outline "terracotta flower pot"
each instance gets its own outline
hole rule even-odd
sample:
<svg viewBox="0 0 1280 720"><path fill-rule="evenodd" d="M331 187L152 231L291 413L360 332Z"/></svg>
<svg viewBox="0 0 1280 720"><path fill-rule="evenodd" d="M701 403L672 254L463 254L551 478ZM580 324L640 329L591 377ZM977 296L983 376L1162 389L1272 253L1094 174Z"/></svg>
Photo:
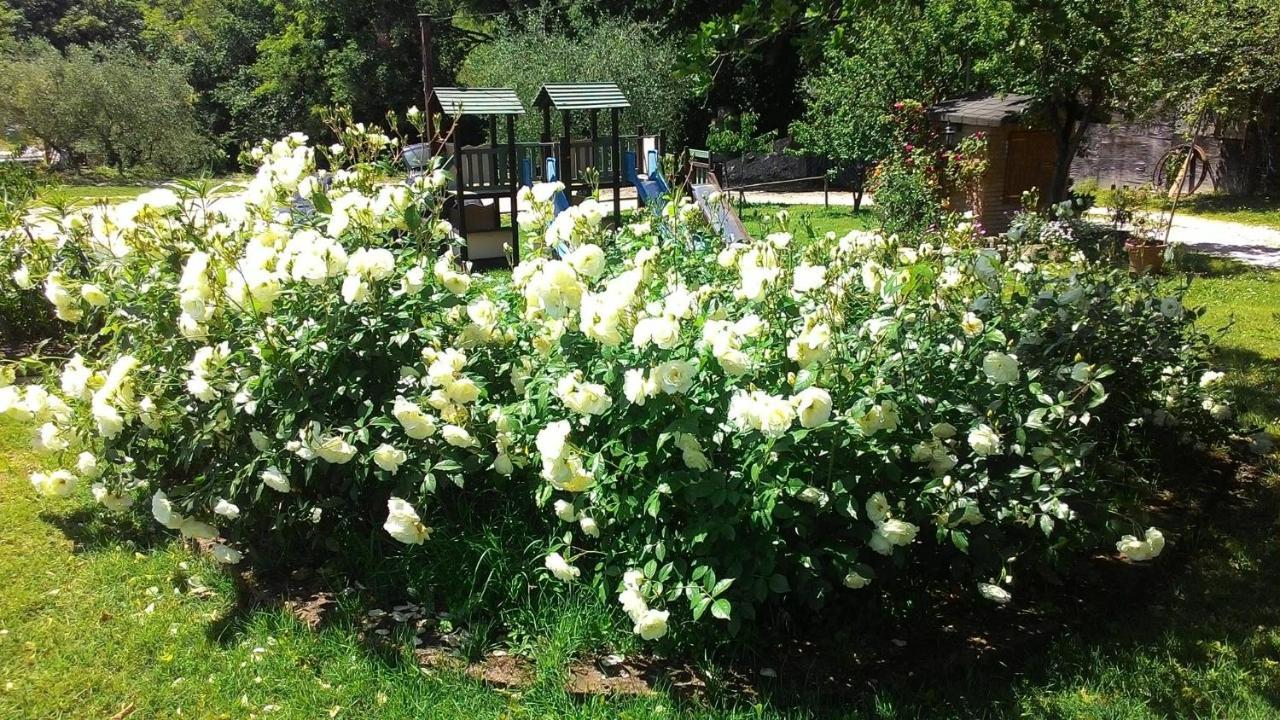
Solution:
<svg viewBox="0 0 1280 720"><path fill-rule="evenodd" d="M1126 242L1125 247L1129 257L1129 268L1131 273L1141 276L1150 273L1161 273L1163 268L1165 251L1170 247L1166 244L1149 245Z"/></svg>

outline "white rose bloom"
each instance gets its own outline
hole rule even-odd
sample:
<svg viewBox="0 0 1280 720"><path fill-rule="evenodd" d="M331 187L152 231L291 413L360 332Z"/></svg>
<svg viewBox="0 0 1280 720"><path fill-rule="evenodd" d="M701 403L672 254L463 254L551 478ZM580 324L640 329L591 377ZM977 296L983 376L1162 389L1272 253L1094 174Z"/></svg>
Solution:
<svg viewBox="0 0 1280 720"><path fill-rule="evenodd" d="M110 511L118 513L126 510L132 506L133 502L133 498L129 496L117 494L111 491L103 483L94 483L91 488L91 492L95 500Z"/></svg>
<svg viewBox="0 0 1280 720"><path fill-rule="evenodd" d="M221 497L214 506L212 511L216 514L231 520L237 519L240 515L240 508L236 505Z"/></svg>
<svg viewBox="0 0 1280 720"><path fill-rule="evenodd" d="M217 529L211 525L192 518L184 518L177 528L184 537L206 540L211 540L217 537L218 533Z"/></svg>
<svg viewBox="0 0 1280 720"><path fill-rule="evenodd" d="M996 385L1016 383L1020 376L1019 365L1016 356L997 352L991 352L986 355L983 361L983 369L989 382Z"/></svg>
<svg viewBox="0 0 1280 720"><path fill-rule="evenodd" d="M844 576L843 581L844 586L851 589L860 589L866 587L871 583L871 579L863 576L852 570Z"/></svg>
<svg viewBox="0 0 1280 720"><path fill-rule="evenodd" d="M81 296L89 305L96 307L102 307L106 305L108 301L108 297L101 287L95 284L88 283L81 286L80 290Z"/></svg>
<svg viewBox="0 0 1280 720"><path fill-rule="evenodd" d="M1002 449L1002 441L999 435L989 426L985 424L980 424L968 433L968 442L971 448L978 454L982 456L987 456L1000 453Z"/></svg>
<svg viewBox="0 0 1280 720"><path fill-rule="evenodd" d="M1224 373L1217 371L1207 371L1201 375L1199 382L1200 387L1206 388L1221 381L1225 377Z"/></svg>
<svg viewBox="0 0 1280 720"><path fill-rule="evenodd" d="M422 544L430 535L430 529L423 524L413 506L406 501L398 497L392 496L388 501L388 515L383 527L394 539L405 544Z"/></svg>
<svg viewBox="0 0 1280 720"><path fill-rule="evenodd" d="M1002 605L1006 604L1011 601L1012 595L1005 589L997 585L990 583L979 583L978 588L980 595L987 600Z"/></svg>
<svg viewBox="0 0 1280 720"><path fill-rule="evenodd" d="M31 484L39 494L48 497L66 497L74 491L78 479L70 471L59 469L47 474L40 472L32 473L30 477Z"/></svg>
<svg viewBox="0 0 1280 720"><path fill-rule="evenodd" d="M279 468L272 466L265 470L260 474L260 478L265 485L279 492L286 493L290 492L291 488L288 478L284 474Z"/></svg>
<svg viewBox="0 0 1280 720"><path fill-rule="evenodd" d="M242 559L242 555L239 551L224 544L219 543L212 546L211 552L213 559L220 564L238 564Z"/></svg>
<svg viewBox="0 0 1280 720"><path fill-rule="evenodd" d="M321 458L327 462L340 465L349 462L357 453L357 449L340 436L325 436L313 448L314 452Z"/></svg>
<svg viewBox="0 0 1280 720"><path fill-rule="evenodd" d="M644 370L632 368L625 372L623 393L628 402L642 407L648 398L657 393L657 388L652 379L652 375L646 375Z"/></svg>
<svg viewBox="0 0 1280 720"><path fill-rule="evenodd" d="M562 499L557 499L554 504L554 510L557 517L564 522L575 522L578 517L577 511L572 503Z"/></svg>
<svg viewBox="0 0 1280 720"><path fill-rule="evenodd" d="M443 427L442 434L443 439L449 444L456 447L465 448L477 447L480 443L463 427L456 425L448 424Z"/></svg>
<svg viewBox="0 0 1280 720"><path fill-rule="evenodd" d="M178 530L185 518L174 510L172 503L163 491L158 491L152 496L151 507L153 516L157 522L169 529Z"/></svg>
<svg viewBox="0 0 1280 720"><path fill-rule="evenodd" d="M1165 543L1164 535L1157 529L1153 527L1147 529L1143 539L1139 539L1131 535L1124 535L1116 545L1117 550L1133 562L1140 562L1156 558L1162 553Z"/></svg>
<svg viewBox="0 0 1280 720"><path fill-rule="evenodd" d="M580 570L567 562L564 557L557 553L551 553L545 557L544 562L545 567L550 571L555 578L564 582L570 582L576 579L580 576Z"/></svg>
<svg viewBox="0 0 1280 720"><path fill-rule="evenodd" d="M982 333L985 328L984 322L972 312L966 312L961 321L961 328L965 335L969 337L974 337Z"/></svg>
<svg viewBox="0 0 1280 720"><path fill-rule="evenodd" d="M86 451L79 453L77 459L77 472L84 480L93 480L97 478L101 475L101 468L97 458L93 453Z"/></svg>
<svg viewBox="0 0 1280 720"><path fill-rule="evenodd" d="M539 432L536 438L536 446L544 461L554 461L562 459L565 455L567 439L570 432L570 426L567 421L561 420L549 424Z"/></svg>
<svg viewBox="0 0 1280 720"><path fill-rule="evenodd" d="M118 435L124 428L124 419L115 408L105 403L96 402L91 406L92 413L98 432L103 438L110 439Z"/></svg>
<svg viewBox="0 0 1280 720"><path fill-rule="evenodd" d="M346 304L355 304L363 302L368 298L369 288L368 284L358 275L349 275L345 278L341 288L341 296Z"/></svg>
<svg viewBox="0 0 1280 720"><path fill-rule="evenodd" d="M378 466L394 475L398 472L399 467L407 460L407 456L405 452L389 444L383 443L373 452L372 456L374 461Z"/></svg>
<svg viewBox="0 0 1280 720"><path fill-rule="evenodd" d="M586 516L581 516L578 521L581 530L588 536L594 538L599 538L600 532L597 522L593 518Z"/></svg>
<svg viewBox="0 0 1280 720"><path fill-rule="evenodd" d="M652 372L653 381L659 390L666 394L684 394L691 388L698 369L695 363L685 360L673 360L659 364Z"/></svg>
<svg viewBox="0 0 1280 720"><path fill-rule="evenodd" d="M605 256L603 251L598 245L588 243L580 246L571 253L565 259L578 274L593 279L599 278L605 271Z"/></svg>
<svg viewBox="0 0 1280 720"><path fill-rule="evenodd" d="M800 294L811 292L823 288L826 284L827 267L802 263L794 270L793 285L793 292Z"/></svg>
<svg viewBox="0 0 1280 720"><path fill-rule="evenodd" d="M876 492L868 499L865 504L868 519L877 524L882 523L889 518L891 507L885 495L881 492Z"/></svg>
<svg viewBox="0 0 1280 720"><path fill-rule="evenodd" d="M39 427L33 442L34 448L38 451L46 454L60 452L67 449L70 445L70 440L63 434L58 426L50 422Z"/></svg>
<svg viewBox="0 0 1280 720"><path fill-rule="evenodd" d="M801 425L806 428L814 428L826 423L830 417L832 409L832 400L829 393L825 389L810 387L791 397L791 401L796 409Z"/></svg>
<svg viewBox="0 0 1280 720"><path fill-rule="evenodd" d="M409 401L402 397L397 397L393 409L392 414L400 423L409 437L415 439L424 439L430 437L436 432L437 426L435 420L421 409L417 404Z"/></svg>
<svg viewBox="0 0 1280 720"><path fill-rule="evenodd" d="M904 546L913 542L919 529L916 525L897 519L888 519L881 523L877 529L877 533L883 536L887 542L895 546Z"/></svg>
<svg viewBox="0 0 1280 720"><path fill-rule="evenodd" d="M666 635L668 628L669 611L662 611L650 609L635 621L634 632L645 640L656 640Z"/></svg>

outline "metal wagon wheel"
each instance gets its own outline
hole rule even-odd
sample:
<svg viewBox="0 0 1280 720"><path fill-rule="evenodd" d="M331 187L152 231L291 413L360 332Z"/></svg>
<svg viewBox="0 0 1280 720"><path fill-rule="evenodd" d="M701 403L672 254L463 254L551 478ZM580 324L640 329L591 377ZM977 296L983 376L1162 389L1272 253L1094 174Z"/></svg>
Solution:
<svg viewBox="0 0 1280 720"><path fill-rule="evenodd" d="M1195 194L1208 176L1209 172L1208 154L1203 147L1193 144L1182 144L1172 148L1161 157L1155 168L1153 179L1154 186L1169 191L1178 178L1188 154L1192 153L1184 181L1184 192Z"/></svg>

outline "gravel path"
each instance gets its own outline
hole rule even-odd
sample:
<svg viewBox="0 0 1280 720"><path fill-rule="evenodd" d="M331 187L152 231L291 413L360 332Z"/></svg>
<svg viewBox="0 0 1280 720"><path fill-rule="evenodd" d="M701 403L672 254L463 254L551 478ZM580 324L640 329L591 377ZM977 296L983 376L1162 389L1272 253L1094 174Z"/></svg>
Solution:
<svg viewBox="0 0 1280 720"><path fill-rule="evenodd" d="M1191 251L1227 258L1258 267L1280 268L1280 230L1272 228L1178 214L1175 218L1169 234L1170 241L1183 244ZM1107 212L1105 208L1095 208L1090 213L1101 215Z"/></svg>

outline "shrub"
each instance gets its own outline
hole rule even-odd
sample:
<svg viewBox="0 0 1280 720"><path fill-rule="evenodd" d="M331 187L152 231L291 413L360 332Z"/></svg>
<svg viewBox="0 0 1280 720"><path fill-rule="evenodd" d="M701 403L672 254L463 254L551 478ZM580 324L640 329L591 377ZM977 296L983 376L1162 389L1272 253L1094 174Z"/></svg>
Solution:
<svg viewBox="0 0 1280 720"><path fill-rule="evenodd" d="M35 289L7 288L0 295L0 349L5 343L47 337L55 333L56 328L46 312L47 305ZM44 181L41 171L18 163L0 162L0 232L10 231L18 225ZM0 253L0 277L10 278L20 265L23 256L18 253Z"/></svg>
<svg viewBox="0 0 1280 720"><path fill-rule="evenodd" d="M349 166L317 181L314 151L297 135L254 153L263 163L238 203L158 190L130 203L52 219L28 230L39 240L23 266L74 331L75 355L35 385L0 388L0 412L28 420L57 470L32 475L38 491L61 496L83 482L110 511L136 505L184 536L211 540L218 560L299 563L306 550L340 553L359 533L404 548L403 561L444 591L479 584L526 588L526 575L543 572L542 588L581 584L616 598L640 638L712 643L729 630L751 629L763 608L785 601L818 605L850 592L900 598L902 588L922 580L960 582L1001 603L1011 582L1072 549L1094 547L1133 527L1122 519L1155 484L1123 467L1158 445L1213 441L1231 407L1216 394L1192 311L1154 285L1075 258L1065 265L1044 261L1028 246L976 249L968 233L947 229L907 238L860 232L802 241L781 228L763 238L713 251L687 200L675 199L657 215L612 233L601 228L602 206L589 201L552 218L547 186L522 192L521 226L536 248L506 281L473 278L442 248L450 228L436 218L446 177L438 170L408 185L378 186L366 151L390 144L378 134L350 131L334 164ZM1133 560L1157 555L1162 541L1155 531L1122 540Z"/></svg>

